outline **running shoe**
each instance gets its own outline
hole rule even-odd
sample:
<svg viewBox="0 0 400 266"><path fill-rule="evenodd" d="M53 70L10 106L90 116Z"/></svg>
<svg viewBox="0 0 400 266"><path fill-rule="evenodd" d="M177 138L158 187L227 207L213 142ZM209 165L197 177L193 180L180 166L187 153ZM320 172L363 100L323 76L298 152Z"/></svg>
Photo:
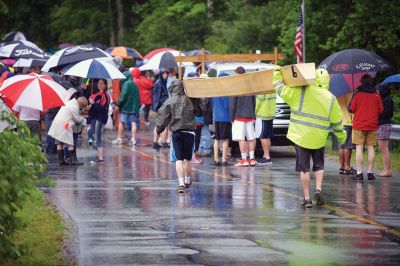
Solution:
<svg viewBox="0 0 400 266"><path fill-rule="evenodd" d="M183 186L178 186L177 191L177 193L184 193L185 191L185 187Z"/></svg>
<svg viewBox="0 0 400 266"><path fill-rule="evenodd" d="M250 166L255 166L257 163L255 159L249 159L248 162Z"/></svg>
<svg viewBox="0 0 400 266"><path fill-rule="evenodd" d="M241 159L238 163L235 164L235 166L240 167L245 167L249 166L249 161L245 159Z"/></svg>
<svg viewBox="0 0 400 266"><path fill-rule="evenodd" d="M262 158L261 158L257 160L257 164L265 165L266 164L272 164L272 163L271 159L267 159L264 157Z"/></svg>
<svg viewBox="0 0 400 266"><path fill-rule="evenodd" d="M301 205L303 208L312 208L312 203L311 199L304 199Z"/></svg>
<svg viewBox="0 0 400 266"><path fill-rule="evenodd" d="M376 179L374 173L367 173L367 176L368 180L375 180Z"/></svg>
<svg viewBox="0 0 400 266"><path fill-rule="evenodd" d="M111 143L115 145L119 145L123 143L123 140L120 138L116 138L116 139L111 142Z"/></svg>
<svg viewBox="0 0 400 266"><path fill-rule="evenodd" d="M325 199L323 195L321 190L317 189L314 194L314 198L316 202L317 207L318 206L321 206L325 204Z"/></svg>

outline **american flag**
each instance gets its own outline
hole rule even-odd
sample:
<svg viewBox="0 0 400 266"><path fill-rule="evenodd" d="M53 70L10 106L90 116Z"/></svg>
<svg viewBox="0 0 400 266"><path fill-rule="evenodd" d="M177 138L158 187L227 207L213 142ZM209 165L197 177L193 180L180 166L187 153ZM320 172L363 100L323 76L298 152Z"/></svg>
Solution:
<svg viewBox="0 0 400 266"><path fill-rule="evenodd" d="M303 61L303 15L302 8L301 8L297 27L295 40L294 45L294 50L296 54L297 58L297 63L302 63Z"/></svg>

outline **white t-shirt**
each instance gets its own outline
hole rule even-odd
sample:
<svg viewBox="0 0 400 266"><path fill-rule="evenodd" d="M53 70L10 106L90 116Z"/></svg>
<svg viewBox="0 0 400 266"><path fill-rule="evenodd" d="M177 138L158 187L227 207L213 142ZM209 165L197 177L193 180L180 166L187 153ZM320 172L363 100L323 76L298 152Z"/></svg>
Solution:
<svg viewBox="0 0 400 266"><path fill-rule="evenodd" d="M40 121L40 118L41 112L42 111L26 107L17 106L12 109L18 112L19 112L19 119L22 121Z"/></svg>

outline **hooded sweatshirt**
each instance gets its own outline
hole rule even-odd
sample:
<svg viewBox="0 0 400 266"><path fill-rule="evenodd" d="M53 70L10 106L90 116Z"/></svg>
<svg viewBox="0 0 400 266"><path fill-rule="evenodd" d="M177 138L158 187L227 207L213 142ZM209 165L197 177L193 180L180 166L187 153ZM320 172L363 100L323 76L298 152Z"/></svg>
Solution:
<svg viewBox="0 0 400 266"><path fill-rule="evenodd" d="M136 85L132 80L131 75L129 71L127 71L123 73L126 77L122 85L121 93L119 98L117 102L117 106L120 108L120 112L123 113L132 114L134 113L139 114L140 104L139 91Z"/></svg>
<svg viewBox="0 0 400 266"><path fill-rule="evenodd" d="M379 114L379 119L378 124L381 125L387 124L391 124L391 120L393 116L394 103L390 95L390 88L386 85L382 85L378 87L379 94L381 98L383 105L383 112Z"/></svg>
<svg viewBox="0 0 400 266"><path fill-rule="evenodd" d="M161 132L169 125L170 131L193 131L196 129L194 116L201 116L204 111L204 107L199 99L191 99L185 95L184 89L182 81L178 80L174 80L171 84L169 88L169 92L171 96L169 99L167 99L159 110L156 119L156 128L157 132Z"/></svg>
<svg viewBox="0 0 400 266"><path fill-rule="evenodd" d="M169 97L169 96L166 84L167 84L167 79L163 79L163 75L164 71L163 71L159 73L159 77L158 78L154 84L152 94L152 110L156 112L159 110L159 109L163 104Z"/></svg>
<svg viewBox="0 0 400 266"><path fill-rule="evenodd" d="M141 72L139 68L134 68L131 73L133 81L137 86L139 90L140 100L140 104L151 105L152 103L152 96L153 80L151 79L147 79L145 76L141 75Z"/></svg>
<svg viewBox="0 0 400 266"><path fill-rule="evenodd" d="M353 129L360 130L378 130L378 121L379 115L383 110L383 105L380 96L372 85L363 85L358 88L351 101L349 105L349 112L354 113L353 124Z"/></svg>

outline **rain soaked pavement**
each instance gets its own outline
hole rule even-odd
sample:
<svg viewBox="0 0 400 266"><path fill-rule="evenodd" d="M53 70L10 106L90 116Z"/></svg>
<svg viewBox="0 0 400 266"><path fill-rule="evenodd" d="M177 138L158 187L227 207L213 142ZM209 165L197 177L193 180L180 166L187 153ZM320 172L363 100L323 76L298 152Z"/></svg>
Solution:
<svg viewBox="0 0 400 266"><path fill-rule="evenodd" d="M79 265L130 265L134 264L173 265L195 264L200 265L323 265L329 264L342 265L400 265L400 174L396 172L392 178L379 178L373 182L354 182L347 176L338 176L337 162L326 161L326 175L323 186L328 205L305 210L300 207L301 188L298 176L294 170L295 157L293 150L286 148L272 148L273 165L247 168L225 167L213 167L211 158L207 158L204 164L194 166L193 185L189 192L184 194L176 194L177 184L174 165L168 161L168 148L157 152L151 148L152 132L143 130L138 136L138 145L133 148L126 145L111 146L110 141L116 134L112 132L106 132L106 159L104 163L90 164L95 158L95 150L88 148L85 135L77 154L86 164L78 167L59 167L55 156L50 157L47 173L55 179L56 186L49 191L49 196L62 211L72 219L77 230L75 241Z"/></svg>

